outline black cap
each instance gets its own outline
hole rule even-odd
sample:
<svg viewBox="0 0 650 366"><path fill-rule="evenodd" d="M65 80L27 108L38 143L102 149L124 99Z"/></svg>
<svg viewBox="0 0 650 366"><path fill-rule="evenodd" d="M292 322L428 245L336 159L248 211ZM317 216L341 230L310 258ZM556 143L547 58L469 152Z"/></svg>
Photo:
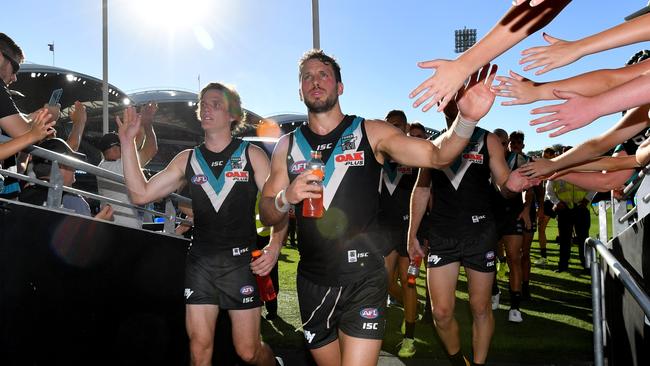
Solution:
<svg viewBox="0 0 650 366"><path fill-rule="evenodd" d="M53 152L63 154L75 158L82 160L86 160L86 155L75 151L63 140L59 138L52 138L42 142L36 146L49 150ZM50 159L41 158L43 157L33 156L33 163L36 164L47 163L51 163Z"/></svg>
<svg viewBox="0 0 650 366"><path fill-rule="evenodd" d="M119 147L120 143L119 136L116 132L110 132L102 136L97 146L98 149L103 152L104 151L112 147L118 145Z"/></svg>

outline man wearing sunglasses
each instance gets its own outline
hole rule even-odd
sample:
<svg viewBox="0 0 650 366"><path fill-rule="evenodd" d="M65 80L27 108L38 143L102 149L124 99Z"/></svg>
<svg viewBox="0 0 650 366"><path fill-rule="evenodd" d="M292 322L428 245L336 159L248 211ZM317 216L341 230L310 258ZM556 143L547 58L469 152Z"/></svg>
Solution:
<svg viewBox="0 0 650 366"><path fill-rule="evenodd" d="M24 58L21 48L6 34L0 33L0 86L0 129L15 139L2 145L3 149L0 149L0 160L16 153L31 144L38 142L48 135L54 133L53 125L58 117L59 111L58 107L50 109L43 108L33 113L29 120L22 115L17 108L8 89L9 85L17 79L16 75Z"/></svg>

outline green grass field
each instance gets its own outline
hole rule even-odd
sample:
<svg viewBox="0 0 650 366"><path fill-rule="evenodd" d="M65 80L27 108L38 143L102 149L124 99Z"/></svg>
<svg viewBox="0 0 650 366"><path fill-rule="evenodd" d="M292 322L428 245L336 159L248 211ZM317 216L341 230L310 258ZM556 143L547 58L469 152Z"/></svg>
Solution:
<svg viewBox="0 0 650 366"><path fill-rule="evenodd" d="M522 302L523 323L515 324L507 321L509 305L507 276L498 279L501 290L501 306L494 313L496 326L488 361L530 364L560 364L588 362L593 360L590 276L582 271L578 257L578 246L573 246L569 272L555 273L559 252L559 245L553 241L557 235L557 222L551 219L547 228L547 236L550 240L547 248L549 262L544 268L533 265L530 282L532 300ZM280 261L279 319L271 322L262 319L262 331L265 341L275 348L298 349L302 347L303 333L295 330L301 325L297 303L295 283L296 268L299 259L298 250L285 247L282 251ZM445 353L432 325L418 322L416 326L416 358L446 359ZM462 271L457 290L456 316L460 324L463 350L468 354L471 350L471 318L468 301L466 276ZM402 338L400 330L404 311L398 307L388 307L387 312L387 327L382 348L385 352L397 355L397 345ZM421 273L417 288L421 314L425 300L424 273ZM539 257L539 247L536 234L531 250L532 261ZM591 236L595 237L598 230L598 217L592 212Z"/></svg>

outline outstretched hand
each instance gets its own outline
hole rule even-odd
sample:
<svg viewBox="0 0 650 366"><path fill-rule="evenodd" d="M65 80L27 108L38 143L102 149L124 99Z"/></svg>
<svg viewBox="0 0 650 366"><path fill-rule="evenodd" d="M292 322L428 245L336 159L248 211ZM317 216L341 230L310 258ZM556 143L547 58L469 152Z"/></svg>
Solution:
<svg viewBox="0 0 650 366"><path fill-rule="evenodd" d="M583 56L579 54L576 48L575 42L562 40L543 33L543 38L550 44L547 46L541 46L529 48L521 52L523 57L518 64L529 64L524 67L524 71L528 71L537 68L542 68L534 73L539 75L574 62Z"/></svg>
<svg viewBox="0 0 650 366"><path fill-rule="evenodd" d="M498 69L497 64L492 65L488 63L470 77L466 85L459 90L456 98L456 102L459 112L466 119L472 121L477 121L484 117L490 110L494 102L496 95L492 89L492 85Z"/></svg>
<svg viewBox="0 0 650 366"><path fill-rule="evenodd" d="M85 105L78 101L75 101L73 110L72 111L70 115L71 121L72 119L73 124L85 124L87 120L87 113Z"/></svg>
<svg viewBox="0 0 650 366"><path fill-rule="evenodd" d="M529 177L522 174L521 169L517 169L511 172L506 182L506 188L512 192L521 192L536 185L540 184L540 179L534 178Z"/></svg>
<svg viewBox="0 0 650 366"><path fill-rule="evenodd" d="M153 123L153 119L158 109L158 107L157 103L153 102L149 102L147 103L141 107L140 112L141 119L142 123L145 127L149 126Z"/></svg>
<svg viewBox="0 0 650 366"><path fill-rule="evenodd" d="M122 119L118 116L116 116L116 123L118 127L118 133L120 140L122 144L129 141L133 142L135 138L140 130L141 120L134 107L128 107L124 109Z"/></svg>
<svg viewBox="0 0 650 366"><path fill-rule="evenodd" d="M418 67L426 69L434 69L435 73L423 82L409 94L409 98L419 97L413 104L413 108L417 108L424 103L427 103L423 106L422 111L426 112L438 103L438 112L443 110L449 101L453 99L456 93L463 85L466 79L473 70L465 70L459 61L437 59L434 60L419 62Z"/></svg>
<svg viewBox="0 0 650 366"><path fill-rule="evenodd" d="M523 175L533 178L543 178L548 176L552 174L555 170L553 161L548 159L536 159L525 164L518 169Z"/></svg>
<svg viewBox="0 0 650 366"><path fill-rule="evenodd" d="M535 119L530 122L531 126L546 124L546 125L535 130L539 133L554 130L549 136L554 137L558 136L570 131L586 126L599 117L597 113L597 106L592 102L593 98L585 96L573 92L553 90L553 94L559 99L566 99L564 103L555 105L551 105L538 108L532 110L530 114L544 114L548 113L548 115Z"/></svg>
<svg viewBox="0 0 650 366"><path fill-rule="evenodd" d="M496 95L503 97L512 98L512 100L502 102L501 105L506 106L528 104L539 100L538 96L536 93L536 83L522 76L511 70L509 73L511 76L496 76L495 80L499 81L501 83L492 87L496 91Z"/></svg>
<svg viewBox="0 0 650 366"><path fill-rule="evenodd" d="M31 139L34 143L38 142L55 133L54 126L56 124L56 120L52 120L52 114L45 107L37 111L30 125L30 129Z"/></svg>

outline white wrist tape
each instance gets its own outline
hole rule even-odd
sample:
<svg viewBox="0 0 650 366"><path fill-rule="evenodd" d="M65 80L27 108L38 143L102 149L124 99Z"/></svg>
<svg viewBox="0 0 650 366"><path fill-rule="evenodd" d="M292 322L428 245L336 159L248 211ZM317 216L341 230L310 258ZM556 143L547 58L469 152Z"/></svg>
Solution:
<svg viewBox="0 0 650 366"><path fill-rule="evenodd" d="M461 113L458 113L457 118L453 131L460 137L469 139L473 133L474 129L478 123L478 121L468 121L462 117Z"/></svg>
<svg viewBox="0 0 650 366"><path fill-rule="evenodd" d="M281 190L276 196L274 200L275 208L279 211L283 213L285 213L289 211L290 207L290 205L286 198L285 191L286 190ZM282 204L281 207L278 203L278 198L281 202Z"/></svg>

